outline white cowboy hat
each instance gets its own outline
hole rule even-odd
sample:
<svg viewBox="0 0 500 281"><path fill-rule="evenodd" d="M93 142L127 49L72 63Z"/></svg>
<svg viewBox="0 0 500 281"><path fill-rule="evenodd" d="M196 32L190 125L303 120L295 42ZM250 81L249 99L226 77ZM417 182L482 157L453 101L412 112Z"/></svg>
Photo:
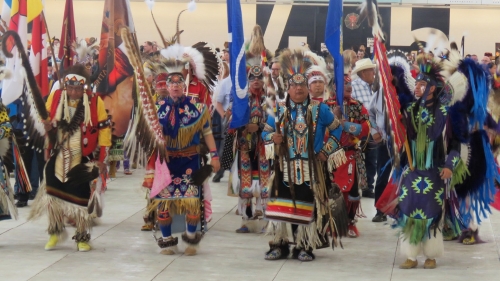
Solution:
<svg viewBox="0 0 500 281"><path fill-rule="evenodd" d="M358 60L355 65L354 69L353 69L351 74L352 76L356 76L358 72L363 70L368 69L375 68L376 66L369 58L365 58L365 59Z"/></svg>

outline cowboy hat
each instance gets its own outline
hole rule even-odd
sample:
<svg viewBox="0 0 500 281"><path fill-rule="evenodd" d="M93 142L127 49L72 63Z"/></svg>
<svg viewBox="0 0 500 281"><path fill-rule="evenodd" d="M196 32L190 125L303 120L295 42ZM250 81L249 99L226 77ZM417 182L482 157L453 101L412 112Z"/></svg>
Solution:
<svg viewBox="0 0 500 281"><path fill-rule="evenodd" d="M353 76L357 75L358 72L363 70L368 69L375 68L376 66L376 64L372 63L372 62L369 58L365 58L365 59L358 60L355 64L355 66L351 74Z"/></svg>

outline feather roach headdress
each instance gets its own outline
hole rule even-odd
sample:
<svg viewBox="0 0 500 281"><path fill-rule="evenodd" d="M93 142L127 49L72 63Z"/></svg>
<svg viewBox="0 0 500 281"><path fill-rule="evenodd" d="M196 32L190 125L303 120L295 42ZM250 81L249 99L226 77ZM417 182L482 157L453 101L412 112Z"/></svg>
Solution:
<svg viewBox="0 0 500 281"><path fill-rule="evenodd" d="M159 63L159 68L165 70L169 75L178 74L182 75L183 70L187 68L191 60L191 57L185 55L185 47L178 44L171 45L167 48L160 51L161 57Z"/></svg>
<svg viewBox="0 0 500 281"><path fill-rule="evenodd" d="M219 60L211 48L204 42L200 42L190 47L184 47L178 44L171 45L167 48L160 51L161 55L159 69L165 69L169 76L175 73L182 73L185 68L187 71L186 83L189 83L190 69L196 78L197 78L209 88L213 86L219 73Z"/></svg>
<svg viewBox="0 0 500 281"><path fill-rule="evenodd" d="M292 83L299 84L307 82L306 72L312 65L310 61L305 59L304 50L300 49L292 50L287 49L281 53L279 62L280 61L282 72L289 85Z"/></svg>
<svg viewBox="0 0 500 281"><path fill-rule="evenodd" d="M388 61L391 68L392 75L397 79L397 83L396 87L398 94L404 93L406 95L413 95L415 88L415 80L411 73L411 66L408 61L405 53L399 50L389 51L387 55Z"/></svg>
<svg viewBox="0 0 500 281"><path fill-rule="evenodd" d="M197 73L196 75L199 80L203 82L208 89L214 88L220 72L222 62L220 58L216 55L215 49L210 46L205 42L199 42L190 47L196 50L202 55L203 61L196 61ZM200 74L203 73L203 76Z"/></svg>
<svg viewBox="0 0 500 281"><path fill-rule="evenodd" d="M441 73L442 69L442 65L440 62L436 61L430 56L425 54L422 54L417 57L417 64L418 62L420 72L416 79L418 81L422 81L420 80L426 81L429 85L434 86L438 88L443 88L444 79Z"/></svg>
<svg viewBox="0 0 500 281"><path fill-rule="evenodd" d="M253 29L252 34L250 41L246 44L246 59L247 75L257 77L263 77L264 69L268 61L271 61L272 56L269 51L265 48L263 34L260 26L256 25Z"/></svg>

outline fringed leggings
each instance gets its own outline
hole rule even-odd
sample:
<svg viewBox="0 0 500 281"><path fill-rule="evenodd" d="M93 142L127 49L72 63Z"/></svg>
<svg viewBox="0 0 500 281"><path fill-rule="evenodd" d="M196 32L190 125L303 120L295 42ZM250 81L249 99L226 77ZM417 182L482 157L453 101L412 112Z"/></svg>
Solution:
<svg viewBox="0 0 500 281"><path fill-rule="evenodd" d="M147 201L146 212L143 217L145 223L148 224L152 224L154 225L157 215L156 216L157 212L156 210L149 211L147 210L150 210L150 205L152 202L152 200L148 199Z"/></svg>
<svg viewBox="0 0 500 281"><path fill-rule="evenodd" d="M436 234L434 237L434 232L435 231L431 230L431 235L425 241L421 242L416 245L410 243L410 240L404 237L401 237L401 244L400 248L401 250L401 254L408 259L415 261L417 256L419 255L422 250L425 257L429 259L434 259L442 256L444 249L443 238L441 230L436 230Z"/></svg>
<svg viewBox="0 0 500 281"><path fill-rule="evenodd" d="M173 219L171 215L168 211L162 211L158 210L158 216L157 216L160 229L162 233L163 238L167 238L172 236L172 225ZM197 214L186 213L186 235L190 238L194 238L196 234L198 224L200 221L201 217L199 213Z"/></svg>
<svg viewBox="0 0 500 281"><path fill-rule="evenodd" d="M71 222L72 220L76 226L76 233L85 233L89 232L92 224L92 220L90 215L81 215L77 213L86 212L85 210L71 214L65 214L63 208L56 207L55 204L50 204L48 207L48 216L49 220L48 233L51 235L60 235L64 233L65 225L65 219Z"/></svg>

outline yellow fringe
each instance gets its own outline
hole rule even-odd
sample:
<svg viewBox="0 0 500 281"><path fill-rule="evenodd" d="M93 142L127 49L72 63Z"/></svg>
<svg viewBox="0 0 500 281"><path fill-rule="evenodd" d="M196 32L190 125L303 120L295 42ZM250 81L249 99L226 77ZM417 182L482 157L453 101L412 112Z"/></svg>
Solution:
<svg viewBox="0 0 500 281"><path fill-rule="evenodd" d="M201 212L201 203L199 198L186 198L182 199L153 199L151 203L147 207L147 212L151 212L157 210L160 212L165 211L169 211L171 216L175 215L186 214L196 215L199 216Z"/></svg>
<svg viewBox="0 0 500 281"><path fill-rule="evenodd" d="M177 136L174 140L168 136L164 136L168 147L172 148L181 149L189 145L192 141L194 137L197 132L202 132L203 127L206 123L210 121L210 115L205 106L204 108L200 120L195 124L191 126L183 128L179 128Z"/></svg>

